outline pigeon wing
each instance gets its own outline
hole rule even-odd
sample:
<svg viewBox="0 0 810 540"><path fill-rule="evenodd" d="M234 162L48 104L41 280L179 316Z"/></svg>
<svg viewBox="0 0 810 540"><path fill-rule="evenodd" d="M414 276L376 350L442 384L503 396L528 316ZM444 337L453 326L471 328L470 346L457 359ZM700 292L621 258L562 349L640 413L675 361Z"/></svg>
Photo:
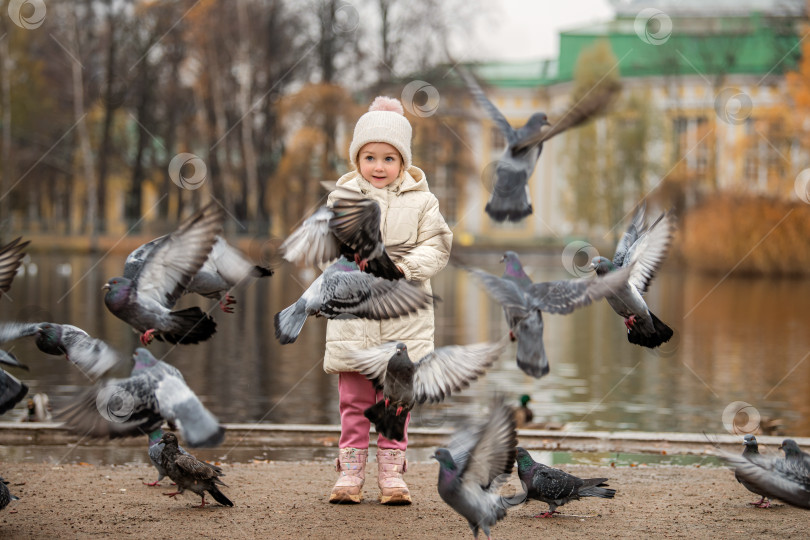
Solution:
<svg viewBox="0 0 810 540"><path fill-rule="evenodd" d="M57 413L57 417L63 420L66 427L76 433L92 437L102 437L113 438L137 436L150 433L162 425L163 421L154 392L157 382L157 377L147 371L125 379L110 379L89 388L77 396L68 406Z"/></svg>
<svg viewBox="0 0 810 540"><path fill-rule="evenodd" d="M509 309L510 314L514 317L524 317L528 312L528 303L525 294L515 282L490 274L479 269L474 268L469 270L481 283L490 295L500 304Z"/></svg>
<svg viewBox="0 0 810 540"><path fill-rule="evenodd" d="M480 428L474 438L475 443L461 469L460 476L464 484L475 484L487 489L498 476L511 473L515 461L517 444L516 425L512 408L505 404L502 398L498 398L492 408L487 420Z"/></svg>
<svg viewBox="0 0 810 540"><path fill-rule="evenodd" d="M341 272L333 275L332 279L325 281L322 293L325 297L320 310L324 315L333 317L343 314L376 320L395 318L412 313L427 306L433 297L419 287L405 280L392 281L356 271L354 272Z"/></svg>
<svg viewBox="0 0 810 540"><path fill-rule="evenodd" d="M68 360L75 365L85 374L89 376L94 380L100 378L126 359L115 350L102 340L89 336L86 332L72 325L62 325L62 336L61 340Z"/></svg>
<svg viewBox="0 0 810 540"><path fill-rule="evenodd" d="M31 323L9 322L0 324L0 343L3 343L17 339L21 337L27 337L36 335L42 323Z"/></svg>
<svg viewBox="0 0 810 540"><path fill-rule="evenodd" d="M218 473L212 466L189 455L180 453L177 456L174 463L187 475L196 480L204 481L213 479L217 477Z"/></svg>
<svg viewBox="0 0 810 540"><path fill-rule="evenodd" d="M0 350L0 364L6 365L23 369L29 371L28 365L21 364L13 354L4 350Z"/></svg>
<svg viewBox="0 0 810 540"><path fill-rule="evenodd" d="M619 267L623 266L628 252L630 248L638 239L644 230L646 206L646 202L642 202L637 209L628 228L618 243L614 254L613 263L615 267Z"/></svg>
<svg viewBox="0 0 810 540"><path fill-rule="evenodd" d="M504 348L505 342L493 343L485 342L464 346L448 346L437 349L425 356L417 362L413 380L414 398L416 402L421 403L428 401L432 403L440 402L446 397L465 388L480 376L497 360Z"/></svg>
<svg viewBox="0 0 810 540"><path fill-rule="evenodd" d="M4 293L8 291L24 256L23 249L28 246L29 241L21 242L20 236L4 246L0 247L0 292Z"/></svg>
<svg viewBox="0 0 810 540"><path fill-rule="evenodd" d="M213 201L197 213L184 221L177 230L163 238L151 251L133 280L137 288L138 295L147 297L167 308L173 307L177 300L185 291L191 280L204 264L218 236L221 232L224 210Z"/></svg>
<svg viewBox="0 0 810 540"><path fill-rule="evenodd" d="M642 294L646 293L648 286L662 265L667 256L674 234L674 220L672 214L668 212L661 215L649 228L630 248L625 258L627 264L633 265L633 269L629 277L629 283L633 286Z"/></svg>
<svg viewBox="0 0 810 540"><path fill-rule="evenodd" d="M567 314L578 308L589 305L594 301L613 293L618 289L628 280L632 267L626 267L597 278L584 278L537 283L531 285L526 289L527 293L531 298L533 307L549 313L558 314Z"/></svg>
<svg viewBox="0 0 810 540"><path fill-rule="evenodd" d="M230 244L220 236L218 235L207 260L213 264L216 271L227 283L229 287L236 285L251 276L257 276L256 267L255 263L248 259L244 253Z"/></svg>
<svg viewBox="0 0 810 540"><path fill-rule="evenodd" d="M503 115L486 96L473 75L459 64L456 69L461 75L474 98L490 117L504 135L509 144L514 143L517 138L517 132L509 123Z"/></svg>
<svg viewBox="0 0 810 540"><path fill-rule="evenodd" d="M22 382L15 377L1 369L0 370L0 415L13 408L17 403L23 399L28 392L28 388L26 384Z"/></svg>
<svg viewBox="0 0 810 540"><path fill-rule="evenodd" d="M157 245L165 239L165 235L164 235L140 246L130 253L125 261L123 277L132 280L136 277L141 268L151 252L155 247Z"/></svg>
<svg viewBox="0 0 810 540"><path fill-rule="evenodd" d="M304 263L310 266L328 263L340 256L340 243L333 233L330 227L330 222L334 215L332 209L326 206L322 206L299 226L284 242L280 248L285 260L296 263Z"/></svg>
<svg viewBox="0 0 810 540"><path fill-rule="evenodd" d="M575 127L604 112L616 93L621 89L620 83L614 81L604 81L570 108L566 112L560 120L549 128L538 133L534 136L522 141L514 147L516 152L541 144L558 134L570 128Z"/></svg>
<svg viewBox="0 0 810 540"><path fill-rule="evenodd" d="M787 503L801 508L810 509L810 488L805 479L804 483L798 482L796 477L785 474L782 464L785 460L779 459L767 458L763 456L753 459L749 459L741 455L723 453L722 457L735 471L735 475L751 486L752 490L759 494L772 498L777 498Z"/></svg>
<svg viewBox="0 0 810 540"><path fill-rule="evenodd" d="M224 437L224 429L220 425L218 421L202 404L199 399L181 378L164 372L155 389L155 394L161 415L168 420L177 422L183 437L189 446L194 447L219 445Z"/></svg>
<svg viewBox="0 0 810 540"><path fill-rule="evenodd" d="M349 367L356 370L368 378L378 388L382 389L385 381L385 375L389 360L393 357L396 352L397 342L388 342L381 345L360 350L349 351L348 356L348 363Z"/></svg>

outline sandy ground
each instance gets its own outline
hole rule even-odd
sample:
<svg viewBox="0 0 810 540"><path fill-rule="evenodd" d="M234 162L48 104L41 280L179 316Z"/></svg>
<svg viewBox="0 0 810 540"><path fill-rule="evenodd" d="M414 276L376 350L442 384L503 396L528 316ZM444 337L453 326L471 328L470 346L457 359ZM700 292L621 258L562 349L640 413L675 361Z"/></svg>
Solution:
<svg viewBox="0 0 810 540"><path fill-rule="evenodd" d="M204 538L472 538L466 522L441 501L436 489L437 463L413 463L406 476L415 503L407 507L384 507L377 502L376 463L371 463L362 505L328 505L327 497L336 476L332 467L323 463L259 462L221 465L227 474L225 493L236 503L232 509L216 505L199 509L199 498L191 493L173 500L160 494L172 488L164 478L162 487L146 487L141 481L157 478L154 469L147 465L106 466L0 463L0 472L10 483L11 491L21 497L0 513L0 539L69 537ZM548 507L537 501L511 508L507 517L493 528L494 539L555 538L707 538L760 537L807 538L810 530L810 513L781 504L771 509L756 509L745 504L757 498L736 482L731 471L723 468L659 466L639 467L602 467L570 465L562 468L581 477L609 476L611 486L619 490L614 500L586 498L560 508L565 515L547 519L531 517Z"/></svg>

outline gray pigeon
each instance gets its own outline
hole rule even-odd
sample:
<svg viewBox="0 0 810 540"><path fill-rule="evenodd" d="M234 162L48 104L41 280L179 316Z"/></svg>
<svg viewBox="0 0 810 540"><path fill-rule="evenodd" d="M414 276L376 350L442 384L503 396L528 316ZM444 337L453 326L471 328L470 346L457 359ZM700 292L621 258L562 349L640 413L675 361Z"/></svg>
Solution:
<svg viewBox="0 0 810 540"><path fill-rule="evenodd" d="M209 493L216 501L225 506L233 507L233 503L218 489L217 485L226 485L217 478L222 475L220 468L197 459L186 453L182 453L179 448L177 438L173 432L166 432L160 440L165 445L161 454L161 463L167 474L177 485L178 491L164 494L171 497L181 494L188 489L201 496L202 500L200 508L205 506L205 492Z"/></svg>
<svg viewBox="0 0 810 540"><path fill-rule="evenodd" d="M768 457L757 453L746 456L721 453L722 458L735 470L735 477L750 490L765 497L772 499L779 499L790 505L810 510L810 470L808 466L808 456L803 453L796 454L797 447L794 441L785 440L781 448L786 452L786 458Z"/></svg>
<svg viewBox="0 0 810 540"><path fill-rule="evenodd" d="M192 278L183 294L194 293L199 294L205 297L218 300L221 310L227 313L234 313L231 305L237 302L229 293L230 290L249 278L258 278L270 276L274 273L270 268L257 265L252 262L239 250L227 243L225 239L218 235L210 252L203 265ZM153 250L162 243L167 236L162 236L138 247L126 259L123 278L134 279Z"/></svg>
<svg viewBox="0 0 810 540"><path fill-rule="evenodd" d="M23 337L36 336L35 343L39 350L47 354L58 356L64 355L66 359L79 368L85 375L94 380L103 376L126 358L103 341L92 337L83 330L74 326L46 322L32 323L9 322L0 324L0 344Z"/></svg>
<svg viewBox="0 0 810 540"><path fill-rule="evenodd" d="M0 368L0 415L11 409L25 397L29 389L27 385ZM0 349L0 364L3 364L28 370L28 367L20 364L12 354Z"/></svg>
<svg viewBox="0 0 810 540"><path fill-rule="evenodd" d="M361 373L383 390L383 399L364 411L364 415L375 425L377 432L392 440L403 440L407 415L416 403L438 403L448 396L465 388L480 376L496 361L503 349L504 343L481 343L465 346L446 346L435 350L414 363L409 359L406 344L390 342L379 346L357 351L349 351L348 366Z"/></svg>
<svg viewBox="0 0 810 540"><path fill-rule="evenodd" d="M106 291L104 301L110 312L127 323L140 333L141 344L147 345L153 338L175 344L194 344L208 339L216 332L216 323L197 306L175 311L170 311L188 288L191 281L204 265L222 229L224 212L220 206L212 202L182 223L177 230L166 236L153 247L141 266L131 277L113 277L101 289Z"/></svg>
<svg viewBox="0 0 810 540"><path fill-rule="evenodd" d="M298 263L303 262L309 265L322 265L333 261L341 256L358 264L360 270L382 278L393 280L400 279L404 276L389 256L380 231L381 215L379 204L371 199L357 198L357 194L347 190L341 190L341 197L336 199L332 206L322 206L289 236L281 246L285 260Z"/></svg>
<svg viewBox="0 0 810 540"><path fill-rule="evenodd" d="M21 242L20 236L4 246L0 247L0 292L5 293L9 290L14 277L25 255L23 249L29 245L29 241Z"/></svg>
<svg viewBox="0 0 810 540"><path fill-rule="evenodd" d="M388 280L359 271L358 265L341 256L337 261L328 267L309 287L295 303L274 316L275 336L282 345L295 342L309 315L322 316L330 319L355 317L381 320L400 317L426 307L434 298L417 286L405 280Z"/></svg>
<svg viewBox="0 0 810 540"><path fill-rule="evenodd" d="M12 500L19 500L19 498L15 496L10 493L7 486L7 482L0 476L0 510L4 509Z"/></svg>
<svg viewBox="0 0 810 540"><path fill-rule="evenodd" d="M746 481L745 479L735 472L735 479L750 491L761 496L760 500L756 502L748 503L754 506L761 508L769 508L771 505L770 501L767 501L767 496L757 490L755 486ZM748 434L744 436L744 449L741 455L749 460L751 456L759 455L757 440L754 435Z"/></svg>
<svg viewBox="0 0 810 540"><path fill-rule="evenodd" d="M575 105L555 124L550 124L546 114L541 112L535 113L530 117L525 125L518 129L514 129L499 110L489 101L472 74L460 66L457 68L474 98L486 112L505 137L507 146L495 167L495 179L490 198L484 210L496 221L519 221L533 212L529 194L528 181L534 170L541 153L545 141L568 129L579 125L604 111L619 87L618 83L607 81L597 87Z"/></svg>
<svg viewBox="0 0 810 540"><path fill-rule="evenodd" d="M513 252L507 252L502 260L506 262L505 277L499 277L475 268L469 270L484 286L490 295L503 306L510 329L510 336L517 340L517 363L520 369L533 377L539 378L549 373L549 364L544 350L542 313L567 314L578 308L583 307L610 294L626 283L631 271L627 268L602 278L584 278L536 283L532 283L523 270L517 254Z"/></svg>
<svg viewBox="0 0 810 540"><path fill-rule="evenodd" d="M165 445L161 440L164 434L163 429L159 428L148 434L149 443L148 454L150 461L157 471L159 475L156 481L149 483L144 481L144 484L151 487L160 486L159 482L168 474L162 464L161 454ZM186 455L190 455L182 446L178 446L179 452ZM218 472L222 473L219 467L212 465Z"/></svg>
<svg viewBox="0 0 810 540"><path fill-rule="evenodd" d="M654 348L668 341L673 336L673 331L650 311L643 297L666 257L674 234L674 219L670 213L664 213L649 227L645 227L644 216L645 208L643 204L637 211L628 229L619 242L612 262L604 257L595 257L592 261L592 265L599 276L607 276L612 272L634 263L634 267L627 283L613 294L606 298L613 310L624 318L629 342L645 347Z"/></svg>
<svg viewBox="0 0 810 540"><path fill-rule="evenodd" d="M574 500L578 500L583 497L613 498L617 490L607 488L605 482L609 479L605 478L582 479L564 471L552 468L540 463L535 462L525 449L517 447L517 458L518 474L522 483L526 486L527 497L545 502L549 505L548 511L533 517L551 518L557 512L556 508Z"/></svg>
<svg viewBox="0 0 810 540"><path fill-rule="evenodd" d="M447 448L438 448L432 457L439 462L438 491L441 499L467 520L476 540L481 528L490 540L490 528L506 516L506 509L511 505L496 490L512 471L516 454L517 436L512 408L506 405L501 397L496 399L485 421L476 425L469 425L456 432Z"/></svg>
<svg viewBox="0 0 810 540"><path fill-rule="evenodd" d="M180 371L168 364L156 359L146 348L137 348L133 356L134 364L132 376L125 379L110 379L94 386L80 396L60 414L66 426L75 432L90 436L114 438L135 436L149 433L159 428L164 421L175 422L190 447L218 446L224 438L224 429L217 420L202 404L199 399L187 385Z"/></svg>

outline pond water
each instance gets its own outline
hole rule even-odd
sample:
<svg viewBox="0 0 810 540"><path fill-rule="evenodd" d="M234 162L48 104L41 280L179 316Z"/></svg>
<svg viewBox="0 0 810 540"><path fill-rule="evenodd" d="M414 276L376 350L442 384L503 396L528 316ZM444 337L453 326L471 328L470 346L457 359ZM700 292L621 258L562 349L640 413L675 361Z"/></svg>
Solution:
<svg viewBox="0 0 810 540"><path fill-rule="evenodd" d="M568 429L706 432L723 432L723 412L734 402L747 402L763 420L782 422L785 434L810 437L810 331L810 280L773 280L699 275L666 268L654 281L647 300L654 312L678 332L672 342L653 352L628 343L622 320L604 301L566 316L545 315L545 344L552 372L540 381L525 375L516 367L514 345L510 345L492 370L466 390L438 405L419 408L413 414L414 425L437 427L486 406L490 395L498 390L516 404L520 395L528 394L537 420L565 423ZM282 347L274 338L273 315L296 300L315 275L285 264L272 276L235 291L238 302L234 315L212 310L219 326L215 337L200 345L174 347L156 342L150 349L182 371L189 385L222 422L338 423L337 377L324 374L322 367L325 321L309 319L296 343ZM43 320L74 324L126 353L138 346L136 334L104 308L101 287L109 277L122 273L124 255L68 255L33 253L24 272L16 277L8 298L2 298L3 320ZM436 346L473 343L502 336L507 328L501 311L465 272L450 265L433 280L434 292L444 299L436 307ZM9 370L29 383L30 393L47 392L54 408L64 404L90 381L63 359L41 354L29 339L6 344L32 371ZM523 255L524 263L535 281L569 278L558 253ZM500 275L500 252L464 253L464 261ZM187 296L180 305L212 306L207 299ZM1 419L14 420L25 415L23 402Z"/></svg>

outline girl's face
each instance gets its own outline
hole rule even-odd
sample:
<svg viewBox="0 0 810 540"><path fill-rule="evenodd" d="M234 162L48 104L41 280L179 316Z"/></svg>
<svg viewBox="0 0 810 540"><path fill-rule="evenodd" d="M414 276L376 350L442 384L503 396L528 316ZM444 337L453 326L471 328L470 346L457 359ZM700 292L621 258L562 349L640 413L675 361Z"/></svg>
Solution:
<svg viewBox="0 0 810 540"><path fill-rule="evenodd" d="M381 142L372 142L364 145L360 150L358 156L359 171L363 178L377 188L384 188L393 182L398 178L402 168L402 159L397 149L393 146L387 143Z"/></svg>

